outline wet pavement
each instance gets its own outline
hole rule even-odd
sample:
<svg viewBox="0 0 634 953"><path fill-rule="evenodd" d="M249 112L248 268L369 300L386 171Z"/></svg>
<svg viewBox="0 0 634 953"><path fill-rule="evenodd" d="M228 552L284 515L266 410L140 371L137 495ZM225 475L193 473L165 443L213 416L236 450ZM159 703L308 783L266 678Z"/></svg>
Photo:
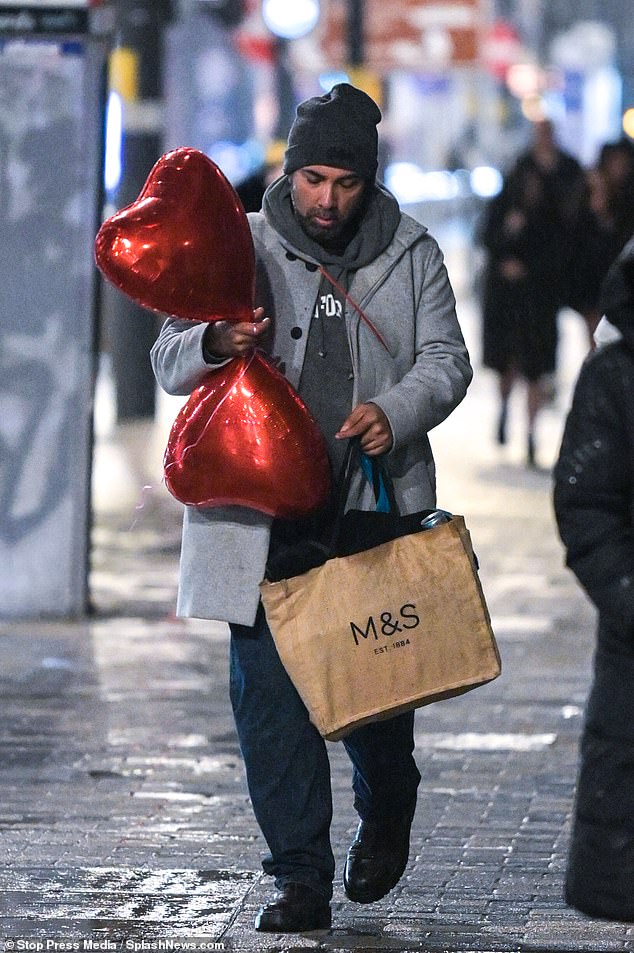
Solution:
<svg viewBox="0 0 634 953"><path fill-rule="evenodd" d="M562 890L582 712L591 668L594 613L565 567L552 516L550 474L570 386L579 361L579 335L571 326L572 346L556 403L545 413L540 436L542 470L525 470L519 404L513 408L511 445L502 449L493 446L493 382L481 371L463 407L432 435L439 468L439 505L464 514L472 533L503 662L503 677L473 693L419 710L417 717L417 756L423 777L407 875L382 902L364 907L346 901L340 882L343 860L356 826L350 791L350 768L341 744L330 744L335 802L333 841L338 864L332 931L284 937L253 932L253 917L272 889L259 867L264 846L252 817L228 701L226 628L221 624L174 618L180 510L160 484L162 425L104 428L96 448L91 617L75 622L0 622L1 757L0 786L0 937L4 950L163 950L199 948L242 951L465 951L634 951L634 924L591 920L564 906Z"/></svg>

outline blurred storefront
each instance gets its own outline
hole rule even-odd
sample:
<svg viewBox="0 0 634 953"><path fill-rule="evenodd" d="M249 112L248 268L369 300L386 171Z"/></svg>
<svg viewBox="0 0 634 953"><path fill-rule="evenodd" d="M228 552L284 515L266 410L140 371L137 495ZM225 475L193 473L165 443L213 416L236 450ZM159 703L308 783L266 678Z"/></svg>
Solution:
<svg viewBox="0 0 634 953"><path fill-rule="evenodd" d="M200 147L214 158L235 184L258 168L271 141L285 137L297 100L319 93L345 77L375 95L382 105L382 171L399 162L399 182L408 163L412 172L505 167L528 139L530 119L543 112L553 118L563 144L589 165L603 142L622 135L622 112L629 103L632 53L624 0L573 3L569 0L400 0L387 4L379 0L182 0L174 6L178 14L168 33L165 142L169 145L188 143Z"/></svg>
<svg viewBox="0 0 634 953"><path fill-rule="evenodd" d="M124 46L135 16L145 13L143 49L155 49L151 102L123 102L123 184L109 193L112 203L121 205L139 191L154 159L170 148L187 145L201 149L218 164L235 186L264 173L268 154L285 140L297 102L348 78L379 100L384 116L380 129L380 175L412 214L430 224L459 220L471 230L483 202L499 189L501 174L530 138L530 120L545 114L553 119L560 142L587 166L593 162L602 143L622 136L622 113L630 101L632 50L625 0L390 0L180 0L118 0L119 45ZM146 315L143 334L128 315L131 308L108 289L107 296L121 313L111 321L112 352L118 379L120 419L153 414L154 386L146 356L157 323ZM146 147L129 148L139 121ZM136 327L126 339L125 327ZM128 375L126 360L136 371Z"/></svg>

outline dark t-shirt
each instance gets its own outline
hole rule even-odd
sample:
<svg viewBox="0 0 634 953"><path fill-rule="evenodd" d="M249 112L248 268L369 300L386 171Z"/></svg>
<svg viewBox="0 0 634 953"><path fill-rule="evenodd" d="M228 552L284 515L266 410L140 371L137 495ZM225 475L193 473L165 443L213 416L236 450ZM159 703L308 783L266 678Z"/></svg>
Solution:
<svg viewBox="0 0 634 953"><path fill-rule="evenodd" d="M342 293L324 276L321 281L310 327L304 364L298 388L299 393L319 425L325 437L329 456L335 473L339 471L345 450L345 441L335 440L335 435L352 409L353 379L352 365L344 315L344 301Z"/></svg>
<svg viewBox="0 0 634 953"><path fill-rule="evenodd" d="M335 439L335 435L352 409L353 375L351 356L345 323L343 294L324 275L320 285L310 326L304 364L298 388L299 394L318 424L324 436L333 474L333 491L330 502L317 512L304 518L291 520L277 519L273 521L268 563L292 555L297 546L314 541L329 545L335 514L336 484L346 450L347 441Z"/></svg>

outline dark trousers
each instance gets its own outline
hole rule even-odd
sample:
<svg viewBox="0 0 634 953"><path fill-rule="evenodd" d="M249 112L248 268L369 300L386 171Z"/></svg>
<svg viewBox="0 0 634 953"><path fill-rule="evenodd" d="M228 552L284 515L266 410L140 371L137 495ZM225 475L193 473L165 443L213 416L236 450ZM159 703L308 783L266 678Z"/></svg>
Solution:
<svg viewBox="0 0 634 953"><path fill-rule="evenodd" d="M332 810L330 767L326 744L310 721L305 707L281 663L261 606L254 627L231 624L230 673L230 694L254 813L270 852L263 862L264 871L274 877L278 889L288 882L305 883L331 898L335 864L330 841ZM354 805L361 819L370 820L411 812L420 778L414 758L413 711L391 719L367 725L352 732L342 741L353 765Z"/></svg>

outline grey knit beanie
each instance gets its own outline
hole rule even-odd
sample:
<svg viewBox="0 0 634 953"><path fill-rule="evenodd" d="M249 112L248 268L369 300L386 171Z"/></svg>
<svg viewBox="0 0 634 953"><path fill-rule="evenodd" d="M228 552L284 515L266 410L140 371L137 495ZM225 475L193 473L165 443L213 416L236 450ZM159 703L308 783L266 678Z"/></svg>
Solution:
<svg viewBox="0 0 634 953"><path fill-rule="evenodd" d="M372 182L375 178L378 164L378 135L376 127L382 117L378 106L366 93L347 83L336 84L326 95L309 99L298 105L295 120L290 130L283 168L287 174L309 165L322 165L349 170Z"/></svg>

